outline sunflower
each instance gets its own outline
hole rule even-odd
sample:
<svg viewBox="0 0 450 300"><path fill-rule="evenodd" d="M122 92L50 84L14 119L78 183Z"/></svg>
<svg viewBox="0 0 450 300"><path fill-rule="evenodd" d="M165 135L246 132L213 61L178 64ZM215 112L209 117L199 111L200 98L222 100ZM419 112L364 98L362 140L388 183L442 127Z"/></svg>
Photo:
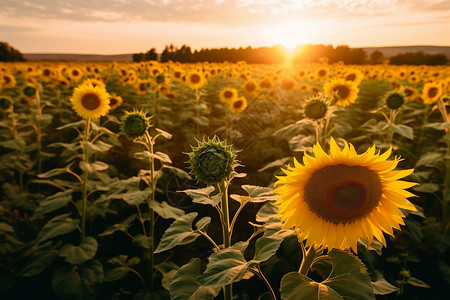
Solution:
<svg viewBox="0 0 450 300"><path fill-rule="evenodd" d="M323 80L327 79L328 75L329 77L329 72L328 68L322 67L317 70L315 75L315 79L320 81Z"/></svg>
<svg viewBox="0 0 450 300"><path fill-rule="evenodd" d="M431 104L437 101L442 94L443 93L442 89L442 85L438 83L426 83L423 88L422 93L422 98L424 103L427 104Z"/></svg>
<svg viewBox="0 0 450 300"><path fill-rule="evenodd" d="M419 92L413 87L409 86L405 86L404 89L405 100L408 101L415 101L418 97L419 99Z"/></svg>
<svg viewBox="0 0 450 300"><path fill-rule="evenodd" d="M357 86L360 84L364 77L364 75L360 70L356 69L351 69L347 71L346 71L343 76L344 80L353 82Z"/></svg>
<svg viewBox="0 0 450 300"><path fill-rule="evenodd" d="M113 95L111 96L110 97L110 110L113 110L119 107L123 102L123 100L121 96L117 96Z"/></svg>
<svg viewBox="0 0 450 300"><path fill-rule="evenodd" d="M91 83L95 88L95 86L99 86L103 88L106 88L106 86L104 82L98 79L94 78L89 78L85 79L82 83L82 85Z"/></svg>
<svg viewBox="0 0 450 300"><path fill-rule="evenodd" d="M136 81L136 86L137 94L142 95L144 95L148 93L151 88L151 84L148 80L144 80L140 79Z"/></svg>
<svg viewBox="0 0 450 300"><path fill-rule="evenodd" d="M98 118L107 114L110 109L110 96L105 89L99 86L95 86L95 87L91 84L87 84L85 85L81 85L75 88L71 99L70 100L72 104L74 109L78 115L85 119L90 118L94 119Z"/></svg>
<svg viewBox="0 0 450 300"><path fill-rule="evenodd" d="M253 96L257 94L258 92L258 86L256 82L252 80L247 80L242 86L242 88L243 92L249 96Z"/></svg>
<svg viewBox="0 0 450 300"><path fill-rule="evenodd" d="M83 71L79 68L75 67L68 70L68 75L71 81L77 82L78 81L83 77Z"/></svg>
<svg viewBox="0 0 450 300"><path fill-rule="evenodd" d="M297 83L294 78L293 78L290 76L286 76L280 79L280 86L282 90L289 92L290 92L296 89Z"/></svg>
<svg viewBox="0 0 450 300"><path fill-rule="evenodd" d="M273 87L273 82L271 78L269 77L263 77L258 83L260 89L264 89L271 90Z"/></svg>
<svg viewBox="0 0 450 300"><path fill-rule="evenodd" d="M205 83L206 85L206 79L202 72L196 71L192 71L186 75L186 83L189 87L193 89L197 89L201 88Z"/></svg>
<svg viewBox="0 0 450 300"><path fill-rule="evenodd" d="M232 113L240 113L246 109L247 105L247 101L245 97L240 97L229 103L229 107Z"/></svg>
<svg viewBox="0 0 450 300"><path fill-rule="evenodd" d="M181 79L185 76L185 72L184 70L180 68L177 68L173 70L172 77L175 81L179 81L179 82L183 80Z"/></svg>
<svg viewBox="0 0 450 300"><path fill-rule="evenodd" d="M324 86L324 91L326 95L330 97L331 101L331 104L335 104L339 106L344 106L344 107L348 106L352 103L354 103L358 95L359 89L355 84L349 81L346 81L342 79L337 79L327 82Z"/></svg>
<svg viewBox="0 0 450 300"><path fill-rule="evenodd" d="M220 101L226 103L230 103L234 101L238 98L238 91L234 88L225 88L219 93Z"/></svg>
<svg viewBox="0 0 450 300"><path fill-rule="evenodd" d="M16 86L16 81L15 77L12 74L6 73L2 74L1 75L1 79L3 84L3 88L12 88Z"/></svg>
<svg viewBox="0 0 450 300"><path fill-rule="evenodd" d="M412 173L414 169L393 171L401 159L387 160L391 153L391 148L382 154L375 152L375 146L368 149L365 153L358 155L352 145L345 142L342 151L332 137L330 143L330 154L326 154L318 143L313 147L314 157L305 154L302 165L294 159L294 166L282 171L287 175L278 177L277 185L283 184L273 191L281 195L277 201L281 217L285 228L295 227L300 242L306 239L306 246L315 245L330 249L334 248L346 250L350 248L357 252L357 243L359 236L371 244L374 237L386 246L383 232L393 236L393 228L400 229L400 225L404 225L403 219L404 215L399 208L416 211L415 206L405 198L415 196L406 190L417 183L398 180Z"/></svg>

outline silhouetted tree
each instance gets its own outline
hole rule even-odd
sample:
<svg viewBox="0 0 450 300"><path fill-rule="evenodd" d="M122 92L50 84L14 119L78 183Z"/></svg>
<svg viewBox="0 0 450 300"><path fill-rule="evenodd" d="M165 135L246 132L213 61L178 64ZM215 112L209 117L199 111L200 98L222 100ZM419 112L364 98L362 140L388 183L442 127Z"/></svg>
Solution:
<svg viewBox="0 0 450 300"><path fill-rule="evenodd" d="M375 64L379 64L383 62L384 58L384 54L380 50L376 50L372 52L370 56L370 63Z"/></svg>
<svg viewBox="0 0 450 300"><path fill-rule="evenodd" d="M25 61L27 60L23 57L22 53L10 46L8 43L4 42L0 42L0 61L6 62L17 61Z"/></svg>
<svg viewBox="0 0 450 300"><path fill-rule="evenodd" d="M398 54L390 58L390 64L397 65L401 65L405 64L412 65L444 65L448 63L448 59L446 55L442 54L426 54L422 51L415 52L407 52Z"/></svg>

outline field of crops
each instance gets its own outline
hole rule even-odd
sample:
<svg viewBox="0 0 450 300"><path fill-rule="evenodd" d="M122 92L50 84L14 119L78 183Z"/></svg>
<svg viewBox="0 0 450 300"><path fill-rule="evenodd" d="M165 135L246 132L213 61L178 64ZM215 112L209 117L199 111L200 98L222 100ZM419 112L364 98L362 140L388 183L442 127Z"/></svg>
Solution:
<svg viewBox="0 0 450 300"><path fill-rule="evenodd" d="M397 66L383 65L349 66L341 64L263 65L220 63L185 64L149 62L137 63L0 63L0 293L2 299L360 299L445 299L450 292L449 225L450 179L450 66Z"/></svg>

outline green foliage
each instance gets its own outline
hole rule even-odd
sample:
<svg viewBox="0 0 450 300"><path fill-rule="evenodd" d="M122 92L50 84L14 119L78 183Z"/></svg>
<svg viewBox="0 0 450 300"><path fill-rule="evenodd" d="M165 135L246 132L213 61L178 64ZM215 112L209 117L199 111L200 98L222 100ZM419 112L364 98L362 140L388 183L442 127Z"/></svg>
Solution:
<svg viewBox="0 0 450 300"><path fill-rule="evenodd" d="M25 61L25 59L22 54L16 49L10 46L8 43L4 42L0 42L0 62L8 62L21 61Z"/></svg>

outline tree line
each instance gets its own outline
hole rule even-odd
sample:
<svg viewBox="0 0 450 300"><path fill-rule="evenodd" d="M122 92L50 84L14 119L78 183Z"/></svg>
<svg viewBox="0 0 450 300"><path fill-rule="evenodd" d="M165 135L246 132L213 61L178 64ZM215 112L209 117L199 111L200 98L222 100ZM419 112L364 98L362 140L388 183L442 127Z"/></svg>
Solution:
<svg viewBox="0 0 450 300"><path fill-rule="evenodd" d="M230 62L245 61L248 63L272 64L285 62L287 58L286 51L280 46L251 48L253 47L239 48L203 48L199 50L192 51L191 47L187 45L182 45L180 49L172 44L165 47L159 56L155 48L153 48L144 53L138 53L133 55L133 61L137 62L151 60L158 60L162 62L172 61L184 63L207 62L222 62L226 61ZM372 52L369 56L363 48L351 48L345 45L336 46L319 44L320 45L305 45L295 50L289 59L295 63L312 63L322 61L325 57L329 63L335 63L341 61L346 64L378 64L383 63L386 59L381 51L377 50ZM446 65L449 61L445 54L427 54L422 51L416 52L407 52L396 55L389 58L389 63L397 65L405 64L416 65Z"/></svg>

